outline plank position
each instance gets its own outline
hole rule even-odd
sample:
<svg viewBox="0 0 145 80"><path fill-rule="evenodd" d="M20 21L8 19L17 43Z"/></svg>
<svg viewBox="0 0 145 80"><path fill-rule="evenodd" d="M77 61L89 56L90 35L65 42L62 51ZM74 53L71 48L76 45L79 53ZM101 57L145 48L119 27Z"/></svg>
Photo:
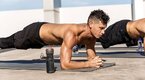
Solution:
<svg viewBox="0 0 145 80"><path fill-rule="evenodd" d="M137 45L138 38L139 39L143 41L143 47L144 45L145 46L145 43L144 44L145 40L145 18L137 20L131 21L133 20L122 20L118 21L113 24L109 26L108 27L105 31L105 34L104 34L98 39L97 40L99 43L100 41L104 49L105 48L109 48L111 46L118 44L126 43L127 46L132 46ZM145 47L144 47L144 49L145 51Z"/></svg>
<svg viewBox="0 0 145 80"><path fill-rule="evenodd" d="M1 49L10 48L24 49L33 48L42 48L43 46L50 45L61 45L60 52L60 56L61 68L64 69L74 69L78 68L95 67L99 68L102 64L103 63L102 59L98 56L96 56L95 50L94 48L96 41L97 38L101 37L104 33L105 27L106 27L109 20L109 16L102 10L98 9L100 10L95 10L90 13L87 23L77 24L58 24L43 22L36 22L29 25L24 28L23 30L19 31L8 37L2 38L0 38L0 47ZM88 57L88 60L84 62L76 62L71 60L72 56L72 49L76 44L81 44L85 45Z"/></svg>

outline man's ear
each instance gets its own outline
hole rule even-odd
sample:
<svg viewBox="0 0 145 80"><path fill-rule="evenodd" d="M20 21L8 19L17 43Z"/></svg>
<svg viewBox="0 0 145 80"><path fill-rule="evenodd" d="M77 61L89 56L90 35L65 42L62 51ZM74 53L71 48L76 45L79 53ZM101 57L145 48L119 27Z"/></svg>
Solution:
<svg viewBox="0 0 145 80"><path fill-rule="evenodd" d="M89 27L92 28L93 27L93 23L95 22L91 21L89 23Z"/></svg>

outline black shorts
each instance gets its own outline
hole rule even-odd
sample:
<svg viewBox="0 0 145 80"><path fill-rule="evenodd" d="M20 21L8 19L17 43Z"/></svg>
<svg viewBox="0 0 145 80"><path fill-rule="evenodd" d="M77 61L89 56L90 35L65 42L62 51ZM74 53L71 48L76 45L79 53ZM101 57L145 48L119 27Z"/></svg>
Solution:
<svg viewBox="0 0 145 80"><path fill-rule="evenodd" d="M46 23L47 22L36 22L34 23L33 23L27 26L22 30L14 34L14 44L15 48L21 49L36 48L40 48L44 46L45 45L46 45L41 39L39 35L39 31L42 25Z"/></svg>
<svg viewBox="0 0 145 80"><path fill-rule="evenodd" d="M101 36L103 37L99 38L99 40L101 43L103 47L104 48L108 48L113 45L118 44L126 43L132 41L130 40L134 40L128 35L126 28L127 23L131 20L122 20L120 21L119 21L111 25L105 30L105 34Z"/></svg>

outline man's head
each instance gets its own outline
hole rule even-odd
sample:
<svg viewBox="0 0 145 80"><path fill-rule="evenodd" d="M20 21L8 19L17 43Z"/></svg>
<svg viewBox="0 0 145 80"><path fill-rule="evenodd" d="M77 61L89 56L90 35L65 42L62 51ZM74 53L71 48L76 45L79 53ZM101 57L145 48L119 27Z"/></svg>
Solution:
<svg viewBox="0 0 145 80"><path fill-rule="evenodd" d="M91 12L88 18L88 22L87 23L90 28L92 34L97 38L101 37L104 33L104 31L110 18L109 17L104 11L99 9L100 10L95 10Z"/></svg>

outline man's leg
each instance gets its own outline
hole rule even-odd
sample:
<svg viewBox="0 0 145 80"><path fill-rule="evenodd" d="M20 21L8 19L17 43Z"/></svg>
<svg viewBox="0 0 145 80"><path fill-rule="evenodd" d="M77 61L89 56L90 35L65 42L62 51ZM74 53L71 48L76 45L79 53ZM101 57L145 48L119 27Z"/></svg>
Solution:
<svg viewBox="0 0 145 80"><path fill-rule="evenodd" d="M10 48L14 48L14 34L10 36L5 38L0 38L0 47L1 49Z"/></svg>
<svg viewBox="0 0 145 80"><path fill-rule="evenodd" d="M27 26L22 30L16 33L15 32L14 41L14 45L17 49L21 49L36 48L41 48L46 44L40 39L39 32L39 31L42 25L46 23L42 22L35 22L37 23L33 23Z"/></svg>
<svg viewBox="0 0 145 80"><path fill-rule="evenodd" d="M127 42L126 43L127 48L128 47L132 46L136 46L138 44L138 40L137 39L133 39Z"/></svg>

